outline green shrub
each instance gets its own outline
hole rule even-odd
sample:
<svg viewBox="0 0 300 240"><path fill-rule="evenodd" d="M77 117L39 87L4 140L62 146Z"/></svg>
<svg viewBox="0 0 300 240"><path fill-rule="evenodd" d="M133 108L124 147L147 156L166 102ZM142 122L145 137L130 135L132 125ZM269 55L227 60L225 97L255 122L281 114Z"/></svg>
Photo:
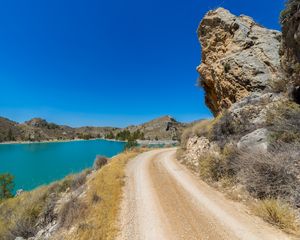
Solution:
<svg viewBox="0 0 300 240"><path fill-rule="evenodd" d="M105 139L115 139L115 136L111 130L109 133L105 135Z"/></svg>
<svg viewBox="0 0 300 240"><path fill-rule="evenodd" d="M125 148L126 150L134 148L138 146L138 144L136 140L134 139L129 139L125 146Z"/></svg>
<svg viewBox="0 0 300 240"><path fill-rule="evenodd" d="M14 187L14 178L11 174L7 173L3 174L0 174L0 200L9 198L13 197L13 192L12 194Z"/></svg>

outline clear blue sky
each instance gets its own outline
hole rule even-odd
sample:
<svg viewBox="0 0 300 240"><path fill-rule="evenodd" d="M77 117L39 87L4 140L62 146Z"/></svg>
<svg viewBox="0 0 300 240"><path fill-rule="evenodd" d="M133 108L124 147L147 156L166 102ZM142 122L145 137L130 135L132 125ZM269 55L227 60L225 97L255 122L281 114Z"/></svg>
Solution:
<svg viewBox="0 0 300 240"><path fill-rule="evenodd" d="M261 24L269 28L280 29L279 14L284 5L284 0L129 0L10 0L0 2L0 80L1 84L0 105L0 115L22 122L28 118L39 116L55 122L74 126L89 125L102 125L125 126L130 124L143 122L155 117L168 114L182 121L189 121L211 116L204 103L203 91L196 87L197 74L195 68L200 62L200 48L196 35L196 29L203 16L208 10L221 6L225 7L235 14L243 14L250 15Z"/></svg>

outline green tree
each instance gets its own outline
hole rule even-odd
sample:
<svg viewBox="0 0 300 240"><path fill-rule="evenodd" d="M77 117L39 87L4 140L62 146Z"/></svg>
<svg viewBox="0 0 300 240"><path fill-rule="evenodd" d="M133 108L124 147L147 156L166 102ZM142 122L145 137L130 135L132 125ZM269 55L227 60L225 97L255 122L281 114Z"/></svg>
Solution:
<svg viewBox="0 0 300 240"><path fill-rule="evenodd" d="M14 196L13 195L12 193L14 186L14 176L8 173L3 173L5 174L0 174L0 200L9 198Z"/></svg>
<svg viewBox="0 0 300 240"><path fill-rule="evenodd" d="M125 146L125 148L126 150L134 148L138 146L138 144L136 140L134 139L129 139Z"/></svg>
<svg viewBox="0 0 300 240"><path fill-rule="evenodd" d="M134 132L132 137L135 139L145 140L144 139L144 133L139 130L138 130Z"/></svg>
<svg viewBox="0 0 300 240"><path fill-rule="evenodd" d="M10 128L7 135L7 141L14 141L15 139L13 135L12 129Z"/></svg>
<svg viewBox="0 0 300 240"><path fill-rule="evenodd" d="M110 131L108 135L107 133L105 136L106 139L114 139L115 137L112 131Z"/></svg>

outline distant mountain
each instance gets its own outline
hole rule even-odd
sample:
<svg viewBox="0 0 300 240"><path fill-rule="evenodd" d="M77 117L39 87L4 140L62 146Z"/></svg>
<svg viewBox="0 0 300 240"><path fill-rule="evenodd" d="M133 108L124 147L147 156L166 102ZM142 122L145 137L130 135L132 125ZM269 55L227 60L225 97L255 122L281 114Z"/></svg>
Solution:
<svg viewBox="0 0 300 240"><path fill-rule="evenodd" d="M132 133L136 131L140 131L146 140L179 140L182 132L186 124L181 123L169 116L164 116L145 123L140 125L130 126L125 128L103 127L93 127L87 126L78 128L74 128L67 126L47 122L45 119L39 118L34 118L23 123L17 123L6 118L0 117L0 142L21 141L43 141L79 139L104 138L108 136L115 136L126 129Z"/></svg>

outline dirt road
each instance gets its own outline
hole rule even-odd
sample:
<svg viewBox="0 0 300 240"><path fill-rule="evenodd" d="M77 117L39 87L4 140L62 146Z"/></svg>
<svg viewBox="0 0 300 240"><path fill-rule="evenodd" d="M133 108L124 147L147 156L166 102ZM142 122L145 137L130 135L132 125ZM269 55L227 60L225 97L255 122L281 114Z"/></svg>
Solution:
<svg viewBox="0 0 300 240"><path fill-rule="evenodd" d="M220 193L198 179L176 161L175 156L176 149L163 149L144 153L129 162L126 172L126 183L120 219L121 225L119 240L200 240L204 239L219 240L233 240L237 239L250 240L284 240L290 238L281 232L273 228L258 218L249 214L247 208L240 204L227 199Z"/></svg>

